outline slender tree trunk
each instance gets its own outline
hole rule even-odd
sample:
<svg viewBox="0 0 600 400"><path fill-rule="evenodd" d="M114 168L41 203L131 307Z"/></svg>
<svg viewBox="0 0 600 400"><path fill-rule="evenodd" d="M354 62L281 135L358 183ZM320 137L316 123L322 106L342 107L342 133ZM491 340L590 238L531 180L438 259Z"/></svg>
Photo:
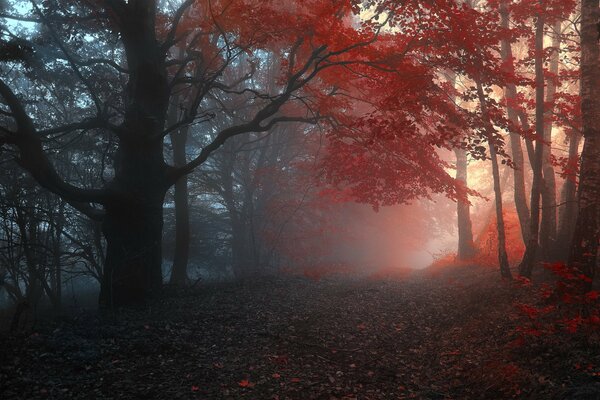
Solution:
<svg viewBox="0 0 600 400"><path fill-rule="evenodd" d="M470 205L468 200L458 199L457 204L458 236L459 236L458 251L458 259L463 260L467 260L472 258L476 255L476 251L473 239L472 225L470 215ZM456 170L456 177L457 181L464 183L465 187L467 186L468 169L467 168L467 152L463 149L455 149L455 153L457 158Z"/></svg>
<svg viewBox="0 0 600 400"><path fill-rule="evenodd" d="M539 231L540 207L540 201L542 185L543 146L544 128L544 78L543 61L544 19L542 14L538 14L536 23L535 50L536 101L536 141L534 162L532 166L533 170L533 178L531 194L531 202L530 235L529 240L526 245L526 250L523 258L519 266L519 274L530 279L537 256Z"/></svg>
<svg viewBox="0 0 600 400"><path fill-rule="evenodd" d="M577 185L576 181L577 175L574 173L568 176L564 184L562 191L561 199L564 204L559 209L559 232L557 236L557 259L564 261L568 261L569 251L577 217ZM569 151L568 162L571 167L578 164L579 147L581 136L577 133L573 133L569 138Z"/></svg>
<svg viewBox="0 0 600 400"><path fill-rule="evenodd" d="M551 261L556 255L557 215L556 188L556 182L554 169L551 162L551 152L553 124L552 118L554 113L554 104L557 86L556 84L558 77L562 27L561 22L557 20L553 27L554 35L552 39L552 54L550 58L549 67L550 79L547 80L546 99L547 108L545 110L544 145L543 164L542 216L541 218L540 239L541 257L546 261Z"/></svg>
<svg viewBox="0 0 600 400"><path fill-rule="evenodd" d="M52 255L52 265L53 269L52 273L53 277L52 281L53 283L52 288L53 296L52 301L55 311L59 312L62 304L62 280L61 257L61 240L62 238L65 220L65 202L61 200L56 214L54 224L54 231Z"/></svg>
<svg viewBox="0 0 600 400"><path fill-rule="evenodd" d="M188 177L185 175L176 182L174 190L175 214L175 243L174 258L170 280L170 284L179 286L183 286L187 285L189 281L188 272L189 250L190 244L190 219L189 206ZM173 148L173 162L176 167L180 167L185 165L187 161L186 152L189 126L185 126L170 135ZM175 124L178 119L179 96L175 96L173 103L171 105L169 119L170 125Z"/></svg>
<svg viewBox="0 0 600 400"><path fill-rule="evenodd" d="M525 177L524 173L525 166L520 134L510 131L511 155L513 163L514 200L520 224L522 238L524 243L528 243L530 232L530 213L526 198ZM513 105L517 97L517 90L515 84L509 82L504 89L507 105L507 115L513 126L519 125L519 117L518 112ZM513 55L511 45L507 39L503 39L501 43L501 56L504 63L510 74L514 74ZM500 6L501 20L501 26L507 30L509 27L509 13L506 1L503 1Z"/></svg>
<svg viewBox="0 0 600 400"><path fill-rule="evenodd" d="M506 246L506 238L503 211L503 205L500 172L498 163L496 146L493 129L487 109L485 94L481 82L476 81L477 91L482 111L482 115L486 126L486 134L489 145L493 176L495 199L496 220L498 240L498 256L501 275L504 278L511 279L512 277L508 261Z"/></svg>
<svg viewBox="0 0 600 400"><path fill-rule="evenodd" d="M458 238L457 258L460 260L467 260L471 259L476 255L477 251L474 244L473 235L472 224L470 216L470 204L468 200L457 199L457 216ZM463 149L457 148L454 150L456 157L456 180L463 183L466 188L468 185L468 163L467 152ZM454 89L456 85L456 74L453 72L449 72L449 80Z"/></svg>
<svg viewBox="0 0 600 400"><path fill-rule="evenodd" d="M580 269L587 276L593 279L596 271L600 233L599 221L600 217L600 73L598 37L599 0L582 0L581 21L581 90L584 145L582 155L579 189L579 204L578 213L569 260L569 264ZM586 289L592 286L588 283Z"/></svg>

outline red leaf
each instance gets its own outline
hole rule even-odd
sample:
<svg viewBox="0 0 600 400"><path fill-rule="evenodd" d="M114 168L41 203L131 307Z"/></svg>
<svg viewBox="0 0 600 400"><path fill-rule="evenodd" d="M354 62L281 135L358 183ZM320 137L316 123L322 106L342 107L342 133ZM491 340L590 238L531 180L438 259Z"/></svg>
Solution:
<svg viewBox="0 0 600 400"><path fill-rule="evenodd" d="M599 299L600 297L600 293L597 291L591 291L587 293L586 294L586 299L590 301L595 301Z"/></svg>
<svg viewBox="0 0 600 400"><path fill-rule="evenodd" d="M238 381L238 386L244 388L251 388L255 386L255 384L251 382L247 379L244 379L239 382Z"/></svg>

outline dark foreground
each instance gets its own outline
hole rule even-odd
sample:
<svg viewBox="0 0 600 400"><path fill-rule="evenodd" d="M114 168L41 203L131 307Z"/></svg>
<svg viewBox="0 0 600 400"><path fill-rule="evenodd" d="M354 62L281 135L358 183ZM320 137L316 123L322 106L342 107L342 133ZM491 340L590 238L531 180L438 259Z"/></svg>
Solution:
<svg viewBox="0 0 600 400"><path fill-rule="evenodd" d="M146 310L122 312L109 317L87 316L39 327L34 332L10 337L3 336L0 351L0 399L328 399L495 399L514 398L537 399L600 399L600 379L595 372L600 365L600 351L597 345L576 336L534 340L518 348L512 345L518 320L513 313L513 303L518 296L527 296L527 292L496 282L495 276L467 283L439 277L434 279L413 278L403 282L381 281L313 281L296 278L256 282L206 285L195 291L167 297Z"/></svg>

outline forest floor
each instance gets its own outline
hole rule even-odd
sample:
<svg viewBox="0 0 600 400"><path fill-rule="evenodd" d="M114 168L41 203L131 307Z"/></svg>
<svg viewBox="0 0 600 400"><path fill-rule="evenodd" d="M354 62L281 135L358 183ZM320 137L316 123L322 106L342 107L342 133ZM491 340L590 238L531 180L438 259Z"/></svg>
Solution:
<svg viewBox="0 0 600 400"><path fill-rule="evenodd" d="M515 311L515 303L531 295L531 290L500 281L490 270L468 279L465 271L458 275L417 275L400 280L307 279L296 277L233 283L208 283L193 290L169 295L143 310L120 312L112 315L86 314L37 325L33 332L0 336L0 399L327 399L501 399L512 398L539 399L600 399L600 346L588 336L564 335L534 338L515 346L518 325L524 323Z"/></svg>

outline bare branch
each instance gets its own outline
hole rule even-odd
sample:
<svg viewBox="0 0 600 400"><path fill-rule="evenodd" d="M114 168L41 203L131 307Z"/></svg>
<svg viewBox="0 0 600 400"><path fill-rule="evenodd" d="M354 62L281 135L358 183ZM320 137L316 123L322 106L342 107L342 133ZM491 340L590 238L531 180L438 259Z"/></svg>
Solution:
<svg viewBox="0 0 600 400"><path fill-rule="evenodd" d="M178 27L181 20L187 9L193 4L195 0L186 0L177 10L173 18L173 23L161 48L166 55L167 50L173 46L177 41L175 38Z"/></svg>
<svg viewBox="0 0 600 400"><path fill-rule="evenodd" d="M102 108L101 103L95 92L93 87L87 78L86 79L79 69L76 61L62 42L52 26L47 19L38 6L35 0L31 0L31 3L34 9L48 29L49 32L53 39L65 55L66 59L77 76L83 83L86 87L99 113L102 113Z"/></svg>
<svg viewBox="0 0 600 400"><path fill-rule="evenodd" d="M25 110L21 102L11 89L0 78L0 94L12 112L17 126L17 132L10 136L14 144L19 149L20 157L17 162L33 176L40 185L69 201L79 203L105 203L107 196L106 191L97 189L85 189L74 186L66 182L60 177L44 152L40 137L37 133L31 119Z"/></svg>

